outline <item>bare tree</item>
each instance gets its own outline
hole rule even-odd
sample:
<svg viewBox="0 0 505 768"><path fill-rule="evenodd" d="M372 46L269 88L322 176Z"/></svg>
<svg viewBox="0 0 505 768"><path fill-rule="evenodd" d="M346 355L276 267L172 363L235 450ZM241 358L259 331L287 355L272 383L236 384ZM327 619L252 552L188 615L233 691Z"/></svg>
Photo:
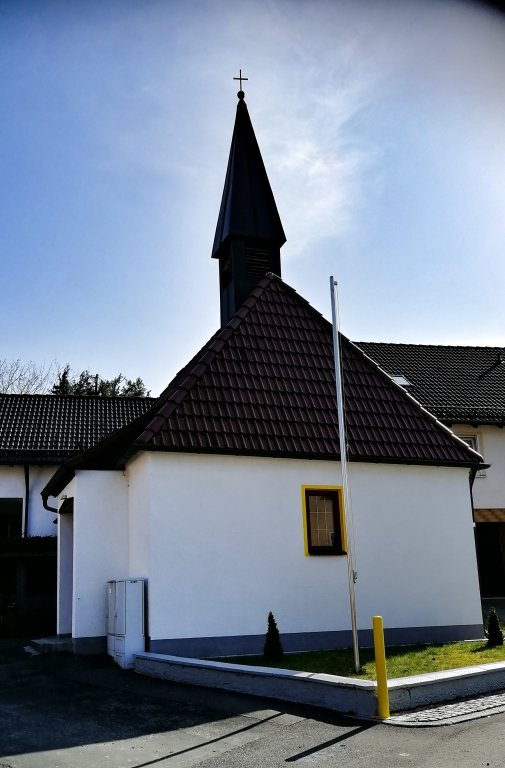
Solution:
<svg viewBox="0 0 505 768"><path fill-rule="evenodd" d="M50 392L54 379L59 367L55 360L48 365L44 364L39 364L32 361L27 362L23 362L19 359L10 361L5 358L0 360L0 393L11 394L44 394Z"/></svg>

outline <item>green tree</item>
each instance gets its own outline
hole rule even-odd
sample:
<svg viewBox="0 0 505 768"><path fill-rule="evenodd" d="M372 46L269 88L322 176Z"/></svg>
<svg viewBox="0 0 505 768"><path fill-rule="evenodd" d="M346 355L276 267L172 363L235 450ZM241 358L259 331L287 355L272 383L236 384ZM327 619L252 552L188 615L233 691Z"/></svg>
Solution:
<svg viewBox="0 0 505 768"><path fill-rule="evenodd" d="M71 370L68 364L58 371L57 380L52 386L51 393L57 395L91 395L105 397L119 396L132 397L146 397L150 395L143 380L139 377L135 380L128 379L121 373L115 377L108 379L102 377L97 374L91 374L87 369L77 373Z"/></svg>

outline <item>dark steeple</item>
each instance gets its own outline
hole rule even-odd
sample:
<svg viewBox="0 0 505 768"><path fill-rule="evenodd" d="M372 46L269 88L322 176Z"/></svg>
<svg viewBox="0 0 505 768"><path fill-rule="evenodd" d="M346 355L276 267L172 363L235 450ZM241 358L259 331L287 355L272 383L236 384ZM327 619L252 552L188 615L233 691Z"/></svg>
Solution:
<svg viewBox="0 0 505 768"><path fill-rule="evenodd" d="M244 98L244 91L239 91L236 117L223 193L211 257L219 259L221 310L221 325L224 326L264 275L269 271L281 277L280 258L280 249L286 240L281 222Z"/></svg>

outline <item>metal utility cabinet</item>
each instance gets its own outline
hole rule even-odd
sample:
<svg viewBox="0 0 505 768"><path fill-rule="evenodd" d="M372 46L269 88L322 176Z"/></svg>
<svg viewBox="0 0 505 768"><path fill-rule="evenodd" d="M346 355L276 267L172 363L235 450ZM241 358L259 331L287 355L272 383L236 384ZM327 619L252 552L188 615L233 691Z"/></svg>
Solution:
<svg viewBox="0 0 505 768"><path fill-rule="evenodd" d="M123 668L128 668L133 666L135 654L145 650L145 622L144 609L145 601L144 597L145 583L144 579L127 579L107 582L107 653Z"/></svg>

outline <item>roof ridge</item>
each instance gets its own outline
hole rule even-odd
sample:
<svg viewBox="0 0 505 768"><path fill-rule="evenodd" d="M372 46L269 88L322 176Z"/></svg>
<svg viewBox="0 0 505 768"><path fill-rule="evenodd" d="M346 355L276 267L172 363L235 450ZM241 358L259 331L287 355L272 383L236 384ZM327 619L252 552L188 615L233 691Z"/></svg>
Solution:
<svg viewBox="0 0 505 768"><path fill-rule="evenodd" d="M47 484L42 492L52 496L52 490L62 482L61 478L68 480L77 466L86 466L91 469L95 464L95 460L100 459L100 454L109 447L113 448L117 444L121 447L123 438L127 438L132 434L131 445L139 444L145 433L154 433L151 428L159 414L158 409L165 393L186 371L201 366L198 376L185 388L183 384L190 376L185 377L178 385L174 393L169 399L174 402L172 413L208 367L219 351L236 330L268 286L275 280L283 281L272 273L268 273L257 285L243 304L224 328L218 330L204 346L196 354L190 362L179 371L168 386L145 413L141 414L131 422L107 436L99 442L66 461L57 471ZM211 349L213 354L209 355L207 360L203 363L201 357L205 355ZM140 435L136 430L137 426L143 426ZM175 396L178 392L182 393L175 402ZM146 425L146 417L151 420ZM216 340L218 344L216 349Z"/></svg>
<svg viewBox="0 0 505 768"><path fill-rule="evenodd" d="M217 331L211 339L201 348L187 365L177 374L169 385L160 395L158 399L161 400L177 379L182 374L188 369L187 374L170 395L168 395L161 407L163 408L165 404L170 404L166 413L157 413L151 421L144 429L135 442L142 443L148 441L149 437L155 433L160 423L167 421L174 411L181 403L196 383L205 373L217 355L240 326L270 284L276 280L283 282L278 276L272 273L267 273L258 283L241 306L226 325Z"/></svg>
<svg viewBox="0 0 505 768"><path fill-rule="evenodd" d="M91 395L65 394L46 393L0 393L1 398L25 399L46 398L51 401L66 400L75 400L80 399L84 401L122 401L143 401L156 400L158 397L146 396L109 395L111 396Z"/></svg>
<svg viewBox="0 0 505 768"><path fill-rule="evenodd" d="M227 325L217 331L211 338L196 354L174 377L170 383L145 413L141 414L131 422L67 461L66 465L70 471L83 460L91 466L104 449L122 443L122 438L135 435L137 425L143 429L132 438L130 445L143 446L155 432L157 427L161 426L166 422L204 374L218 354L244 321L271 284L277 283L287 292L296 296L298 301L307 307L313 315L329 325L329 321L292 287L283 281L279 276L269 271L258 283L241 306L232 317ZM164 414L160 414L160 410L168 402L169 406ZM173 388L173 392L168 392Z"/></svg>
<svg viewBox="0 0 505 768"><path fill-rule="evenodd" d="M435 344L411 342L394 342L372 341L354 341L353 343L358 346L365 345L370 345L396 347L409 347L435 349L457 349L474 350L497 351L505 350L505 344L501 346L461 345L451 344Z"/></svg>

